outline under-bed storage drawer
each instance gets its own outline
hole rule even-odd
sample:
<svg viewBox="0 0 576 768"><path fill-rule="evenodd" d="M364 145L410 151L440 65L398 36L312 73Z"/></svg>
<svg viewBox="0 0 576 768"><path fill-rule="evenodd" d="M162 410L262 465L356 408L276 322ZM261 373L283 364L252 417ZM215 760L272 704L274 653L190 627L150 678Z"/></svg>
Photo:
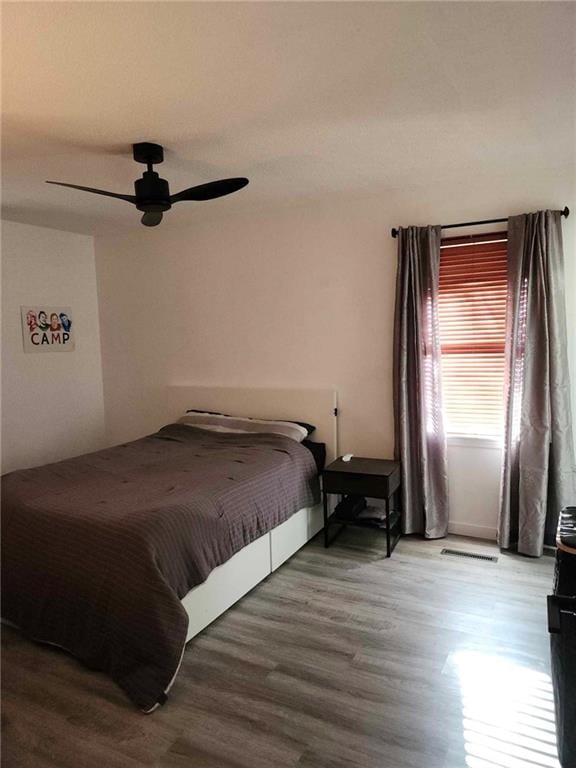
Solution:
<svg viewBox="0 0 576 768"><path fill-rule="evenodd" d="M267 533L243 548L225 563L215 568L204 582L191 590L181 601L189 617L187 641L196 635L271 573L270 552L270 534Z"/></svg>
<svg viewBox="0 0 576 768"><path fill-rule="evenodd" d="M322 529L323 525L322 508L319 504L313 507L301 509L280 525L270 531L271 542L271 566L273 571L281 565Z"/></svg>

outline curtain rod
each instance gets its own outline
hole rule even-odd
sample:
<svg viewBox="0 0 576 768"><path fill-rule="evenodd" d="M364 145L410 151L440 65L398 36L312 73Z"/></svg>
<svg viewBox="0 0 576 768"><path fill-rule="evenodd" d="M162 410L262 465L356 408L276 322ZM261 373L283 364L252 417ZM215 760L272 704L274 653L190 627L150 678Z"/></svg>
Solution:
<svg viewBox="0 0 576 768"><path fill-rule="evenodd" d="M481 225L485 224L502 223L507 222L509 218L500 218L498 219L485 220L479 221L465 222L456 224L442 225L440 229L445 229ZM568 217L570 212L568 207L566 205L561 212L561 216ZM392 228L391 234L394 239L398 236L399 232L398 228Z"/></svg>

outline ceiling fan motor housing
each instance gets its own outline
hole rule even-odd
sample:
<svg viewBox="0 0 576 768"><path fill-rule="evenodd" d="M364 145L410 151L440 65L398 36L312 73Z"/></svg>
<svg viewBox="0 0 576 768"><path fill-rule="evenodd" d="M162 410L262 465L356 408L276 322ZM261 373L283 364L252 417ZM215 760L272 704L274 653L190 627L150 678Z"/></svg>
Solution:
<svg viewBox="0 0 576 768"><path fill-rule="evenodd" d="M164 212L171 208L169 185L167 181L159 177L158 173L151 171L145 171L142 178L136 180L134 185L135 189L135 195L137 199L136 208L141 211L148 212Z"/></svg>

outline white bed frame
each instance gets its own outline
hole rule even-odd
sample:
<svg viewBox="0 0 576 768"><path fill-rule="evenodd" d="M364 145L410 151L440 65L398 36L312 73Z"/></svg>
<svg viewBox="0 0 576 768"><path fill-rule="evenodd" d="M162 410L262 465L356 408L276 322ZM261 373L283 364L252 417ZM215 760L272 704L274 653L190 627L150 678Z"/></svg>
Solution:
<svg viewBox="0 0 576 768"><path fill-rule="evenodd" d="M214 569L205 582L191 590L181 601L189 617L187 642L195 636L295 553L322 528L323 520L321 505L302 509L286 521L242 549L224 564ZM326 444L328 463L338 456L337 396L335 391L327 389L293 389L239 388L175 385L168 388L166 399L170 416L176 420L189 408L217 411L240 416L306 421L317 426L312 439Z"/></svg>

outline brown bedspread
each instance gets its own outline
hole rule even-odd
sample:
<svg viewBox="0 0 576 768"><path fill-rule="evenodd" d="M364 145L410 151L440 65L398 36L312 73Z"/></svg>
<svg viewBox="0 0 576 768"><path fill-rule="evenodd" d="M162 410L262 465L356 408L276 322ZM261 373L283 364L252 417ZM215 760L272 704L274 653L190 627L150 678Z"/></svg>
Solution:
<svg viewBox="0 0 576 768"><path fill-rule="evenodd" d="M20 627L30 638L62 646L91 667L106 671L141 709L148 710L161 700L178 669L185 642L188 619L180 599L237 551L291 516L297 509L317 503L319 490L316 468L310 451L291 439L270 434L244 435L214 433L172 423L153 435L120 446L42 467L14 472L2 477L2 531L3 541L2 616Z"/></svg>

